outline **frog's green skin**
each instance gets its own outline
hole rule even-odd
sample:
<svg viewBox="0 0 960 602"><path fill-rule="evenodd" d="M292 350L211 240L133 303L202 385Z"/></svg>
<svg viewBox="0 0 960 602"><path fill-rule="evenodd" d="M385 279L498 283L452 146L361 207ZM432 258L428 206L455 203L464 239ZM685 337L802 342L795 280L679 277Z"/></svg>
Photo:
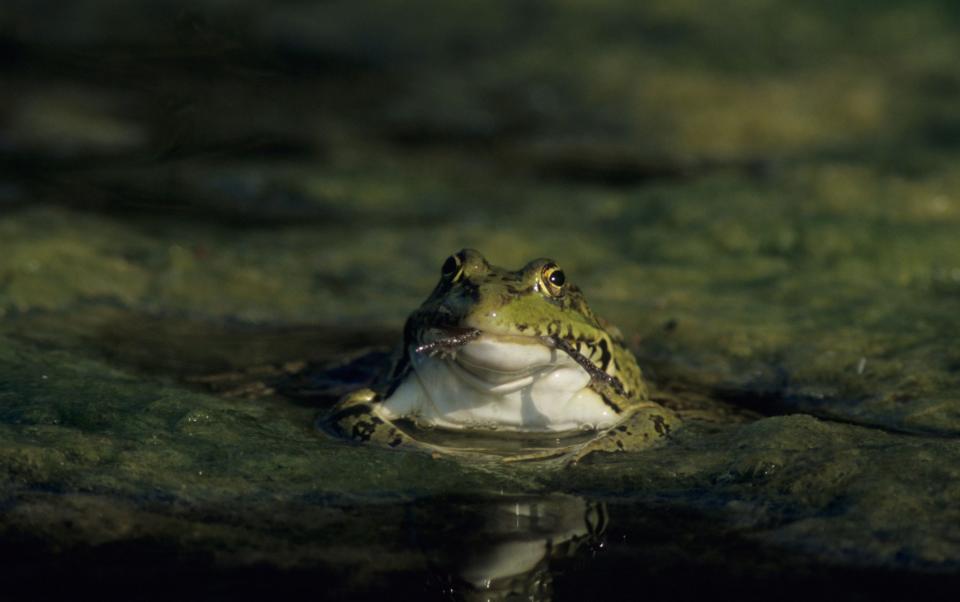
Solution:
<svg viewBox="0 0 960 602"><path fill-rule="evenodd" d="M404 339L389 365L370 387L346 395L333 409L325 425L341 437L397 448L402 447L418 448L440 453L465 454L466 450L425 443L395 421L408 418L422 427L447 426L440 417L412 410L406 415L395 407L407 388L418 386L417 370L427 362L451 362L470 340L505 341L544 346L578 371L587 368L579 373L585 385L573 402L583 398L595 415L601 407L606 414L595 429L586 423L573 432L595 433L574 444L504 457L507 461L563 456L576 461L595 451L613 452L643 449L663 439L679 422L675 414L650 400L640 370L617 329L592 313L578 287L566 281L556 264L548 259L533 260L518 272L491 266L477 250L465 249L447 260L439 283L424 303L408 317L404 330ZM553 428L546 418L529 430L544 432ZM523 423L511 425L509 430L525 432L528 427ZM428 353L442 357L425 360Z"/></svg>

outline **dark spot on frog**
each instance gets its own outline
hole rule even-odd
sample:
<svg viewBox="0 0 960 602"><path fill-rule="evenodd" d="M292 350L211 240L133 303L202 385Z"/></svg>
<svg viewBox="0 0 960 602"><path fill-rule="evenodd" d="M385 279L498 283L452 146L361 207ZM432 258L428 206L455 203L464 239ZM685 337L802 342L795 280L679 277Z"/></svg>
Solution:
<svg viewBox="0 0 960 602"><path fill-rule="evenodd" d="M474 303L478 302L480 298L480 294L479 287L474 283L470 281L464 281L461 286L464 295L469 297Z"/></svg>
<svg viewBox="0 0 960 602"><path fill-rule="evenodd" d="M388 443L388 447L394 448L402 444L403 440L402 436L395 427L390 429L389 436L393 437Z"/></svg>
<svg viewBox="0 0 960 602"><path fill-rule="evenodd" d="M654 414L650 416L650 420L653 422L655 430L660 436L664 436L668 434L670 430L670 426L666 423L664 417L658 414Z"/></svg>
<svg viewBox="0 0 960 602"><path fill-rule="evenodd" d="M602 400L605 404L619 414L622 410L621 407L610 399L605 394L601 393L600 396Z"/></svg>
<svg viewBox="0 0 960 602"><path fill-rule="evenodd" d="M678 326L678 322L675 318L671 318L663 324L662 329L666 332L671 332L675 331Z"/></svg>
<svg viewBox="0 0 960 602"><path fill-rule="evenodd" d="M528 324L522 323L518 323L517 322L516 327L519 332L523 332L529 328Z"/></svg>
<svg viewBox="0 0 960 602"><path fill-rule="evenodd" d="M368 421L359 421L353 426L352 433L352 438L361 441L369 441L378 426L383 424L383 420L375 416L371 416Z"/></svg>
<svg viewBox="0 0 960 602"><path fill-rule="evenodd" d="M608 344L606 339L601 338L599 342L599 346L601 350L600 369L606 372L612 357Z"/></svg>

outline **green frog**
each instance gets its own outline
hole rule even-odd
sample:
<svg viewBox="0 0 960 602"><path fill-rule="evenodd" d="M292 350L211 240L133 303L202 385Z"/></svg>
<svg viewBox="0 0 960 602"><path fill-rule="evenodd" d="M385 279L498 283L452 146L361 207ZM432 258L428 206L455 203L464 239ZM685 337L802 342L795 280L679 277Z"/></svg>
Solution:
<svg viewBox="0 0 960 602"><path fill-rule="evenodd" d="M440 454L466 454L490 451L466 444L455 445L437 434L468 434L490 441L524 441L522 446L501 446L500 459L511 461L563 457L574 463L595 452L619 452L647 448L664 439L680 422L674 413L651 400L635 358L627 348L618 329L592 313L579 288L567 279L565 272L551 259L535 259L516 272L493 266L476 250L464 249L444 261L439 282L424 303L410 315L405 324L403 340L389 364L370 386L345 395L324 420L324 427L343 438L395 448L416 448Z"/></svg>

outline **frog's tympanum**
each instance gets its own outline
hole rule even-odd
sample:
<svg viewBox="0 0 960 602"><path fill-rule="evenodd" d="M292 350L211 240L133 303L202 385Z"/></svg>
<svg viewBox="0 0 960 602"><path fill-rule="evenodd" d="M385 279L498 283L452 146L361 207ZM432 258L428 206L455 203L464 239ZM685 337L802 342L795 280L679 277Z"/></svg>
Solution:
<svg viewBox="0 0 960 602"><path fill-rule="evenodd" d="M346 395L333 409L325 425L341 437L397 448L419 448L441 453L473 453L477 449L437 443L437 433L467 432L490 439L540 441L534 448L527 447L501 456L509 461L563 456L576 461L595 451L613 452L642 449L662 440L679 421L673 413L650 400L637 363L616 328L593 314L582 294L556 263L548 259L535 259L516 272L492 266L475 250L465 249L445 260L438 284L424 303L407 319L402 342L391 363L370 387Z"/></svg>

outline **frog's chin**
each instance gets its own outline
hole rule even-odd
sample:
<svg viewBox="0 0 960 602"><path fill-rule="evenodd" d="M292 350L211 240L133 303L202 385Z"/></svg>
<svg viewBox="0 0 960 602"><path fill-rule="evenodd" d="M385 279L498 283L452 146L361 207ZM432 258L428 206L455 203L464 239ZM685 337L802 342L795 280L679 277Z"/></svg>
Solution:
<svg viewBox="0 0 960 602"><path fill-rule="evenodd" d="M411 418L424 425L458 428L499 429L525 431L562 431L610 426L620 417L590 386L590 375L564 352L546 344L539 338L495 335L482 333L455 350L453 354L434 356L409 350L414 370L383 404L383 411L391 418Z"/></svg>

